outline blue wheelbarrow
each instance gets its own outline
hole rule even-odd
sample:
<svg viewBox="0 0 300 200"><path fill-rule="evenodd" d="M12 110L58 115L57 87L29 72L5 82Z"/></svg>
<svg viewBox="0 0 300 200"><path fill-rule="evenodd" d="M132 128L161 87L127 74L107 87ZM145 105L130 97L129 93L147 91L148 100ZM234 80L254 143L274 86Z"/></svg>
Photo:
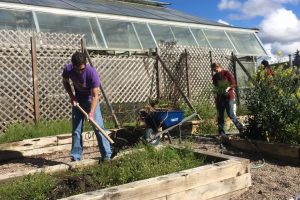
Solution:
<svg viewBox="0 0 300 200"><path fill-rule="evenodd" d="M140 113L144 121L147 126L147 128L143 137L145 140L151 144L157 145L160 141L160 137L156 137L156 135L159 131L164 130L165 130L178 124L184 119L184 115L183 111L178 110L178 111L174 110L170 111L162 110L156 110L151 112L141 111Z"/></svg>

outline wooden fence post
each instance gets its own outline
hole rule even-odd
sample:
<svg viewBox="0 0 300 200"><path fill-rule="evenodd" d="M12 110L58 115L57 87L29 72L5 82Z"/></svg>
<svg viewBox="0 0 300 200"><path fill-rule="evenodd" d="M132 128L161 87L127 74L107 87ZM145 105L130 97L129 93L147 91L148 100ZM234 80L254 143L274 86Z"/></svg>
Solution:
<svg viewBox="0 0 300 200"><path fill-rule="evenodd" d="M185 51L185 61L186 69L186 73L187 83L186 81L187 87L187 96L190 100L191 95L190 84L190 71L188 63L188 52L186 48Z"/></svg>
<svg viewBox="0 0 300 200"><path fill-rule="evenodd" d="M84 53L85 53L86 46L86 42L85 38L82 38L81 41L81 52Z"/></svg>
<svg viewBox="0 0 300 200"><path fill-rule="evenodd" d="M32 73L33 87L33 91L34 109L34 114L35 120L34 118L35 123L39 123L38 122L40 118L40 111L39 106L40 106L38 90L38 77L37 60L36 43L36 37L34 34L33 37L30 38L31 44L31 49L32 67Z"/></svg>
<svg viewBox="0 0 300 200"><path fill-rule="evenodd" d="M236 84L236 90L235 88L236 92L236 95L237 105L240 105L240 95L237 79L237 73L236 66L236 62L233 58L233 54L234 55L232 51L231 55L233 68L234 77Z"/></svg>
<svg viewBox="0 0 300 200"><path fill-rule="evenodd" d="M156 60L155 64L156 72L156 85L157 95L157 99L160 99L161 98L160 83L160 75L159 66L159 62L158 58L159 54L158 48L156 48Z"/></svg>

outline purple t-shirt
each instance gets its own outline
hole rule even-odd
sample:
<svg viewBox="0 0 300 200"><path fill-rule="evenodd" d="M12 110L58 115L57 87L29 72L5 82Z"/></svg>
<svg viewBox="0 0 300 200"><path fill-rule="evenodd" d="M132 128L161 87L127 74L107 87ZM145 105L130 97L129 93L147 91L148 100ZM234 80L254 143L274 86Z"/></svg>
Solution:
<svg viewBox="0 0 300 200"><path fill-rule="evenodd" d="M83 99L90 99L91 95L91 90L92 88L96 88L100 86L100 79L97 72L95 68L94 68L88 64L86 66L85 70L80 74L76 73L74 69L72 64L67 64L64 69L62 74L63 78L68 78L72 80L74 87L75 91L75 95L78 100Z"/></svg>

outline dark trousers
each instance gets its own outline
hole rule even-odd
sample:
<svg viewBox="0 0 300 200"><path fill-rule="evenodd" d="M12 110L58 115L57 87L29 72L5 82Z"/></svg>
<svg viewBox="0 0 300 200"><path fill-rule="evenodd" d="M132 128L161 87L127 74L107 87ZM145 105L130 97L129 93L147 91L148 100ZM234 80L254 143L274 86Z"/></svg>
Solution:
<svg viewBox="0 0 300 200"><path fill-rule="evenodd" d="M229 100L225 99L227 100L220 100L216 102L217 113L218 127L218 133L221 134L225 134L224 125L224 115L225 109L227 114L234 124L239 131L241 133L242 133L244 128L242 124L239 121L236 116L236 105L235 100Z"/></svg>

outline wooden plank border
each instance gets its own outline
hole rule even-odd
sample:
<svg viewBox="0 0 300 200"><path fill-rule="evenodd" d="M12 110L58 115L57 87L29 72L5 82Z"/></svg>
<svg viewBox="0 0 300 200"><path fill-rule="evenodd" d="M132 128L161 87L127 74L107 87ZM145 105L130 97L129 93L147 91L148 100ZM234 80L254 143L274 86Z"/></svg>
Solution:
<svg viewBox="0 0 300 200"><path fill-rule="evenodd" d="M300 164L300 146L284 144L282 143L270 143L262 141L252 140L248 140L231 138L230 141L231 146L232 146L239 149L251 152L256 152L256 148L262 155L280 160L282 160L297 164Z"/></svg>

